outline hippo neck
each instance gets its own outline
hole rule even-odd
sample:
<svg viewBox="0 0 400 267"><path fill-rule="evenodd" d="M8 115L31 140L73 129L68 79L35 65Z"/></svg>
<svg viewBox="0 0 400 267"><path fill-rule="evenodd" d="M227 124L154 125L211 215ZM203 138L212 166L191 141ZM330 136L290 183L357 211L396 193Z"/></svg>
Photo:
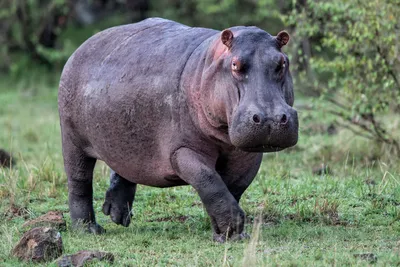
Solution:
<svg viewBox="0 0 400 267"><path fill-rule="evenodd" d="M228 123L213 115L212 112L208 112L207 104L212 100L215 86L213 80L209 80L210 74L212 72L218 71L215 64L213 64L218 45L217 44L220 37L219 31L216 34L203 41L193 52L187 62L181 78L181 89L186 99L190 115L193 123L197 128L201 132L207 137L219 144L231 147L232 145L229 138L228 131Z"/></svg>

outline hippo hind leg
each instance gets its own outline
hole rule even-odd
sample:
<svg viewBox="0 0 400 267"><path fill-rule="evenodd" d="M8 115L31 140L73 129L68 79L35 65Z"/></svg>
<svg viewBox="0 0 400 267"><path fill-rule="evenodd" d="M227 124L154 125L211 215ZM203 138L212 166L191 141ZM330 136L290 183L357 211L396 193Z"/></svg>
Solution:
<svg viewBox="0 0 400 267"><path fill-rule="evenodd" d="M126 227L130 225L132 214L132 204L134 200L136 189L136 184L128 181L115 172L116 171L111 170L110 181L110 186L106 193L105 201L103 205L103 213L110 216L113 222L122 225Z"/></svg>
<svg viewBox="0 0 400 267"><path fill-rule="evenodd" d="M70 212L73 228L83 228L89 232L96 234L104 233L105 231L101 226L96 223L94 210L93 207L93 186L92 188L93 170L97 159L89 157L66 136L63 136L63 149L64 165L68 180L68 195Z"/></svg>

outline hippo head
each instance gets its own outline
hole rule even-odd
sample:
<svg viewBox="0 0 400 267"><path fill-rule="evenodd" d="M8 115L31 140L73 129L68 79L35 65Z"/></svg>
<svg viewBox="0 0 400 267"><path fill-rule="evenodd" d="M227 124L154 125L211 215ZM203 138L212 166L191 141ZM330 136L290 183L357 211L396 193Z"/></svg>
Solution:
<svg viewBox="0 0 400 267"><path fill-rule="evenodd" d="M294 100L292 79L289 70L289 58L280 50L289 40L289 34L283 31L276 36L272 36L266 32L256 27L247 27L235 29L235 28L224 30L215 46L212 67L208 69L213 73L209 78L213 83L213 91L205 108L206 117L213 121L218 121L221 125L226 124L230 142L240 150L252 152L268 152L277 151L296 145L298 138L298 118L296 110L292 108Z"/></svg>

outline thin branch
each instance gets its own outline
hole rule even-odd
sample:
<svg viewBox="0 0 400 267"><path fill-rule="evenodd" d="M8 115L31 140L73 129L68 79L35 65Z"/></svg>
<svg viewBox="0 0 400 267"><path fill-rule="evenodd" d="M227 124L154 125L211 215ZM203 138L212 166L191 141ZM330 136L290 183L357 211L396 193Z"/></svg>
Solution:
<svg viewBox="0 0 400 267"><path fill-rule="evenodd" d="M389 144L394 146L399 156L400 154L400 146L397 140L392 137L388 138L384 136L385 131L384 130L375 119L372 114L368 119L362 119L367 122L370 122L373 128L372 129L365 124L359 121L354 120L351 118L346 118L343 113L336 111L332 110L328 110L328 112L341 118L348 123L344 123L336 122L339 126L348 129L357 135L371 140L377 140L384 143ZM359 127L362 131L357 130L350 126L355 126Z"/></svg>
<svg viewBox="0 0 400 267"><path fill-rule="evenodd" d="M363 137L370 140L373 140L374 138L373 136L366 134L355 129L354 128L347 124L337 122L338 127L339 126L347 129L354 133L355 135Z"/></svg>
<svg viewBox="0 0 400 267"><path fill-rule="evenodd" d="M379 44L376 44L376 48L379 55L381 56L385 63L388 69L389 74L391 75L393 79L396 84L399 91L400 91L400 83L397 78L396 74L392 68L389 68L391 65L388 60L386 56L383 52ZM376 35L379 36L380 36L380 33L377 28L376 31Z"/></svg>
<svg viewBox="0 0 400 267"><path fill-rule="evenodd" d="M337 106L347 111L349 110L349 108L342 104L338 102L334 99L329 97L330 98L327 98L328 101Z"/></svg>
<svg viewBox="0 0 400 267"><path fill-rule="evenodd" d="M348 122L359 127L367 132L371 133L373 135L374 133L375 132L366 125L352 119L353 118L348 118L344 117L342 113L335 111L331 110L327 112L330 112L332 114L342 118L343 119Z"/></svg>
<svg viewBox="0 0 400 267"><path fill-rule="evenodd" d="M382 57L385 62L386 66L388 67L388 71L389 73L392 77L399 91L400 91L400 82L399 82L395 73L393 70L394 69L389 68L390 64L385 56L381 50L381 49L378 44L377 46L377 50L380 56Z"/></svg>
<svg viewBox="0 0 400 267"><path fill-rule="evenodd" d="M390 144L394 145L398 153L399 152L400 154L400 146L398 142L391 136L388 138L383 136L384 132L384 130L376 121L374 117L372 117L371 120L371 122L377 134L381 139L383 141L388 144Z"/></svg>

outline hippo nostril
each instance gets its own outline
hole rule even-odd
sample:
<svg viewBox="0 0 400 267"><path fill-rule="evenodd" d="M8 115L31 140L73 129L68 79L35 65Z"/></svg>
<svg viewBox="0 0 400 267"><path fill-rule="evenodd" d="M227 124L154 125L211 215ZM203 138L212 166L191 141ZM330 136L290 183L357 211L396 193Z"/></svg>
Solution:
<svg viewBox="0 0 400 267"><path fill-rule="evenodd" d="M283 114L280 121L281 124L286 124L288 120L287 121L287 116L284 114Z"/></svg>
<svg viewBox="0 0 400 267"><path fill-rule="evenodd" d="M281 125L285 125L288 121L287 115L285 114L281 114L283 115L276 115L275 120L275 122Z"/></svg>
<svg viewBox="0 0 400 267"><path fill-rule="evenodd" d="M259 124L261 121L260 116L256 114L255 115L254 113L253 118L254 123Z"/></svg>

